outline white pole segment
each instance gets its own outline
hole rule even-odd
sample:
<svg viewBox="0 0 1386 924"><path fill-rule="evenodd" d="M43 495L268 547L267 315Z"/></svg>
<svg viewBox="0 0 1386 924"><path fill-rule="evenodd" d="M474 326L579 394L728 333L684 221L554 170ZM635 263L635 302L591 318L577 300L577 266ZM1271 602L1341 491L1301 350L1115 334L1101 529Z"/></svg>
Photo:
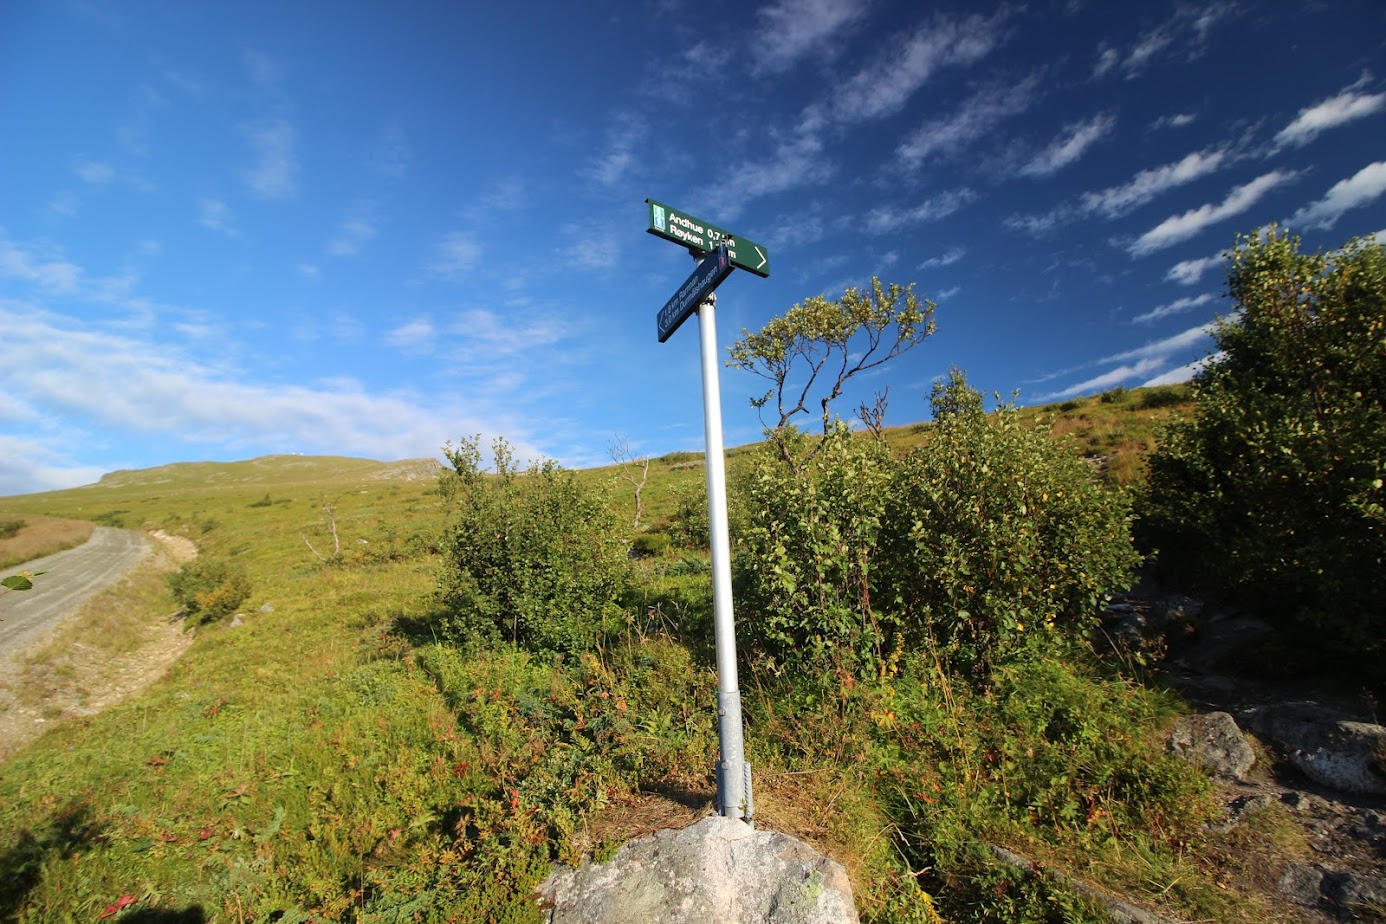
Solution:
<svg viewBox="0 0 1386 924"><path fill-rule="evenodd" d="M697 309L700 331L711 557L713 586L716 658L718 682L718 718L720 757L717 768L718 806L720 815L750 821L753 811L750 769L745 760L742 715L738 681L731 582L730 553L719 379L718 349L715 330L715 293Z"/></svg>

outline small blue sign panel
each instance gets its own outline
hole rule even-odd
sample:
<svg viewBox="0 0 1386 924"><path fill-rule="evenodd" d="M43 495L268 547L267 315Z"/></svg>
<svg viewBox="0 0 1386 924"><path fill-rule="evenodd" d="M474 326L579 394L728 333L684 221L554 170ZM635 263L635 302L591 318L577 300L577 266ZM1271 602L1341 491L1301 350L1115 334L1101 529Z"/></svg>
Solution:
<svg viewBox="0 0 1386 924"><path fill-rule="evenodd" d="M657 317L658 341L663 344L672 334L727 277L733 269L730 259L727 246L723 243L701 260L693 272L661 310Z"/></svg>

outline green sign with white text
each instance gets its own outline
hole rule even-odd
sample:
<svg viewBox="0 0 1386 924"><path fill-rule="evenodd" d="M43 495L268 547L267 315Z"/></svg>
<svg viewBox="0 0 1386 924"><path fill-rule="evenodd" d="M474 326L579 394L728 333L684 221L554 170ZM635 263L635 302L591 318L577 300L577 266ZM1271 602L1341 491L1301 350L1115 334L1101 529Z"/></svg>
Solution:
<svg viewBox="0 0 1386 924"><path fill-rule="evenodd" d="M648 232L704 253L710 253L723 243L727 245L731 265L764 277L769 276L768 255L764 247L739 236L652 199L646 199L648 214Z"/></svg>

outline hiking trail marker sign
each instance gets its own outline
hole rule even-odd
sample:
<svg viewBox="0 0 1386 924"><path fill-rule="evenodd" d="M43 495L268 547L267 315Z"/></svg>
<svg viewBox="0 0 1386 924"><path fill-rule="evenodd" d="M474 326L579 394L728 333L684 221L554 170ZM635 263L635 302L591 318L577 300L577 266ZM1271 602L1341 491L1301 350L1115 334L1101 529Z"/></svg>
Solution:
<svg viewBox="0 0 1386 924"><path fill-rule="evenodd" d="M716 771L719 815L751 821L753 814L752 771L744 756L744 732L737 670L719 378L718 348L715 330L715 290L737 267L767 278L769 274L768 255L763 247L652 199L647 199L648 232L687 247L699 264L657 314L658 340L664 344L687 318L695 313L699 316L711 557L712 564L715 641L718 684L717 698L719 753Z"/></svg>

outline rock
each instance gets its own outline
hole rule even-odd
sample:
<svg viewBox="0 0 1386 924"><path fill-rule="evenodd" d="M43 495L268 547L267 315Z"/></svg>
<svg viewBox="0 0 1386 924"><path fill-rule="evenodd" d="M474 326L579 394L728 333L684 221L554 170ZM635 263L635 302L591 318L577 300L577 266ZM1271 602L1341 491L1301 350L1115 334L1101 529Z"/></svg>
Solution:
<svg viewBox="0 0 1386 924"><path fill-rule="evenodd" d="M237 628L243 625L244 621L244 614L240 613L233 614L233 616L229 624L229 628Z"/></svg>
<svg viewBox="0 0 1386 924"><path fill-rule="evenodd" d="M635 921L669 924L706 924L710 922L784 924L854 924L858 920L847 874L842 866L785 834L755 829L741 821L712 815L682 830L668 830L625 844L607 864L587 864L576 870L560 866L537 889L541 907L547 909L549 924L614 924Z"/></svg>
<svg viewBox="0 0 1386 924"><path fill-rule="evenodd" d="M1226 833L1245 823L1248 817L1255 812L1268 806L1274 801L1270 795L1264 794L1249 794L1236 797L1226 805L1224 819L1219 823L1209 825L1209 829L1217 833Z"/></svg>
<svg viewBox="0 0 1386 924"><path fill-rule="evenodd" d="M1325 875L1322 886L1323 894L1340 908L1354 915L1364 913L1386 914L1386 879L1367 876L1351 872L1336 872Z"/></svg>
<svg viewBox="0 0 1386 924"><path fill-rule="evenodd" d="M269 603L265 603L258 608L257 612L264 613L270 613L274 611L274 607Z"/></svg>
<svg viewBox="0 0 1386 924"><path fill-rule="evenodd" d="M1298 863L1288 863L1277 884L1279 891L1297 903L1311 906L1317 904L1320 898L1324 874L1316 868Z"/></svg>
<svg viewBox="0 0 1386 924"><path fill-rule="evenodd" d="M1253 719L1252 729L1265 740L1284 751L1289 762L1315 782L1340 791L1366 795L1386 795L1386 727L1347 719L1314 703L1292 703L1258 710Z"/></svg>
<svg viewBox="0 0 1386 924"><path fill-rule="evenodd" d="M1171 733L1168 744L1169 750L1176 756L1207 771L1212 775L1231 780L1242 780L1255 761L1254 753L1231 715L1225 712L1213 712L1208 714L1185 717L1177 723Z"/></svg>

